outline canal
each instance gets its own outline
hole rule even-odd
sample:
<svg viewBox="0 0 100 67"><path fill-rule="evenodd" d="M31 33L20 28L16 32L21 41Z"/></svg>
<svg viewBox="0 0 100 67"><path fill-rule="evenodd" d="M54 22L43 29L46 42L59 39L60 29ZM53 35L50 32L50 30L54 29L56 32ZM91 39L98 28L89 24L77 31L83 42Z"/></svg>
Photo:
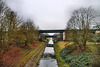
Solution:
<svg viewBox="0 0 100 67"><path fill-rule="evenodd" d="M39 63L39 67L59 67L57 65L57 61L55 57L54 47L46 47L42 57ZM54 44L52 39L51 37L48 43L48 45L53 45Z"/></svg>

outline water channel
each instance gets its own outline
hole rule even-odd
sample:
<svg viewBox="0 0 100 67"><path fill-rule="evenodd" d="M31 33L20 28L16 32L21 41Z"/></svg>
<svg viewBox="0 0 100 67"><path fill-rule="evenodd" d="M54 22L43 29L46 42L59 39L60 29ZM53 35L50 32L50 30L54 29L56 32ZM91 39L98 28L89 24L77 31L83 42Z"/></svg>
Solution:
<svg viewBox="0 0 100 67"><path fill-rule="evenodd" d="M59 67L57 65L57 61L55 57L54 48L55 47L46 47L42 57L39 63L39 67ZM53 43L53 41L51 37L48 43L50 45L54 44Z"/></svg>

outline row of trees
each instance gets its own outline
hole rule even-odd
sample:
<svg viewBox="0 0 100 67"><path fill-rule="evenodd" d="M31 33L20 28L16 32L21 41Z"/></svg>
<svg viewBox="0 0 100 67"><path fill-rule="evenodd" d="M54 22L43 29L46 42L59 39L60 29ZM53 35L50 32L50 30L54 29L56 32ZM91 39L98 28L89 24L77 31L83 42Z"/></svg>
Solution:
<svg viewBox="0 0 100 67"><path fill-rule="evenodd" d="M7 50L8 49L10 45L15 44L13 45L18 45L22 47L29 46L29 44L33 43L35 39L39 38L38 37L38 32L34 23L29 19L26 21L25 21L17 15L17 13L12 11L11 9L7 7L5 3L0 0L0 51L4 51L3 52Z"/></svg>
<svg viewBox="0 0 100 67"><path fill-rule="evenodd" d="M73 40L74 40L76 45L82 49L85 49L86 45L86 43L88 39L91 35L90 29L91 27L91 23L96 23L94 22L93 22L97 16L97 13L93 8L89 7L87 8L81 8L74 11L72 15L67 24L66 34L66 38L68 41L69 36L71 36Z"/></svg>

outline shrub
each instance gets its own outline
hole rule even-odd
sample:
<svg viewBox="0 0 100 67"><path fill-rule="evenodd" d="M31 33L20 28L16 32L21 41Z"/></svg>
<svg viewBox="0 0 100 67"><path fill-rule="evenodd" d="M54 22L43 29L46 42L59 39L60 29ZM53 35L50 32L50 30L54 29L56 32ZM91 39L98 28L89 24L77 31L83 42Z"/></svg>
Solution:
<svg viewBox="0 0 100 67"><path fill-rule="evenodd" d="M70 67L87 67L91 65L94 61L95 59L92 53L85 52L81 54L72 54L72 52L71 51L75 48L73 47L69 46L65 48L60 52L61 57L64 59L65 59L66 63L70 64Z"/></svg>
<svg viewBox="0 0 100 67"><path fill-rule="evenodd" d="M100 42L100 35L94 35L96 36L92 36L92 37L88 39L88 41L93 42Z"/></svg>

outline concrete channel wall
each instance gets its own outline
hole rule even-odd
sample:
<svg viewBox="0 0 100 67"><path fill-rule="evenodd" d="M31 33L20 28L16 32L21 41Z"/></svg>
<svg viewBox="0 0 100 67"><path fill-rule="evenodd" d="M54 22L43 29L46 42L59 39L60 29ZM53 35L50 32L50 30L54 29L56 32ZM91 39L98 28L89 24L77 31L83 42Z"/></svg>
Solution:
<svg viewBox="0 0 100 67"><path fill-rule="evenodd" d="M45 45L41 47L30 59L26 64L24 67L38 67L39 61L40 60L46 46Z"/></svg>

